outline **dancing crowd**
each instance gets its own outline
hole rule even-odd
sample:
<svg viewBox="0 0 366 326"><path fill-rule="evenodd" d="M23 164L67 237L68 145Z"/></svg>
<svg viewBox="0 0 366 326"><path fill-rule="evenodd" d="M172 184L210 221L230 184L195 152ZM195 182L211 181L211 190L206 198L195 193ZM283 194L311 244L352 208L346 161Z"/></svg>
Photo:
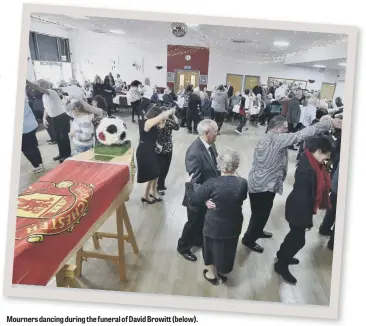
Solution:
<svg viewBox="0 0 366 326"><path fill-rule="evenodd" d="M261 238L272 238L273 234L265 230L276 195L282 195L288 167L288 150L298 150L294 186L285 204L285 217L290 229L278 250L274 269L286 281L292 285L298 282L288 268L301 262L294 256L305 246L305 233L313 227L313 216L320 210L327 211L318 233L329 236L328 249L333 250L342 120L338 114L344 110L340 99L336 99L336 107L319 98L319 93L307 91L297 87L285 88L279 83L256 87L241 94L233 91L231 84L217 86L210 92L189 85L184 89L182 85L176 94L167 86L162 97L157 96L157 88L150 87L150 79L146 78L143 84L136 80L127 86L117 74L116 82L111 74L105 77L103 84L98 75L91 91L87 86L83 90L74 82L61 92L49 82L41 80L36 83L27 81L27 94L24 106L24 115L22 151L33 166L32 173L43 172L43 164L36 136L38 121L42 121L50 136L49 143L58 145L59 154L53 160L61 162L73 155L93 148L95 128L103 117L112 115L116 108L112 100L117 93L124 92L129 99L132 109L132 122L137 117L140 137L136 152L137 168L137 182L146 184L141 203L154 204L162 201L167 190L166 181L173 155L172 132L186 127L189 132L199 135L187 150L185 160L187 179L183 203L187 210L187 219L177 244L177 250L187 261L194 262L198 259L190 249L201 246L205 265L203 277L213 285L227 281L228 274L232 271L243 222L242 205L249 197L251 212L248 228L241 241L244 246L257 253L263 253L264 248L256 242ZM246 179L239 175L240 157L238 150L230 148L220 150L215 147L215 139L220 134L224 121L239 120L235 132L241 135L248 120L254 126L266 126L266 131L254 150L252 166ZM74 143L75 151L71 152L70 140ZM40 99L44 113L39 113Z"/></svg>

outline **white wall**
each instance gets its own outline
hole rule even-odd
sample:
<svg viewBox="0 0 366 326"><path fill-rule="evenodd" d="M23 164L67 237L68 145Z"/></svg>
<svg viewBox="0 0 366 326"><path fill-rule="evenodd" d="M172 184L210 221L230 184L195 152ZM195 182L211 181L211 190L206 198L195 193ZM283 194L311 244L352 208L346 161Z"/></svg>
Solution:
<svg viewBox="0 0 366 326"><path fill-rule="evenodd" d="M149 77L152 85L165 86L167 72L166 68L167 54L167 47L153 44L140 44L130 43L119 36L113 36L94 33L82 30L78 30L73 32L70 36L70 48L72 55L72 60L75 65L75 75L78 80L83 79L82 74L86 80L93 80L97 74L103 78L111 71L114 76L119 73L122 79L128 83L136 79L142 81L145 77ZM143 67L139 71L133 66L134 61ZM154 67L162 65L164 69L158 70Z"/></svg>
<svg viewBox="0 0 366 326"><path fill-rule="evenodd" d="M166 86L167 45L163 43L146 42L137 44L126 40L123 36L115 36L94 33L84 30L69 30L56 26L32 21L31 30L41 33L62 37L68 37L70 41L71 60L73 64L73 71L76 78L80 82L87 80L94 80L95 75L99 75L103 78L111 71L115 76L118 72L124 81L130 82L135 79L142 80L146 77L150 77L151 85ZM267 84L268 77L289 78L303 80L313 79L316 83L308 84L308 89L320 89L322 82L337 82L338 71L326 70L322 73L317 69L284 65L283 63L269 64L247 64L229 60L210 51L210 56L208 80L208 88L210 89L217 85L225 83L227 73L261 76L261 83ZM132 66L134 62L144 66L141 70L137 70ZM156 69L157 64L164 67L160 70Z"/></svg>
<svg viewBox="0 0 366 326"><path fill-rule="evenodd" d="M338 81L336 87L336 88L333 99L335 100L336 97L342 97L340 98L344 99L344 85L345 85L344 81Z"/></svg>
<svg viewBox="0 0 366 326"><path fill-rule="evenodd" d="M210 53L210 58L208 80L208 90L220 84L226 83L226 73L260 76L262 85L267 83L269 77L285 78L303 80L316 80L313 84L308 83L306 88L316 90L321 88L322 82L336 82L339 72L336 70L325 70L321 73L319 69L293 66L289 66L282 63L264 64L249 64L236 62L217 55L214 53Z"/></svg>

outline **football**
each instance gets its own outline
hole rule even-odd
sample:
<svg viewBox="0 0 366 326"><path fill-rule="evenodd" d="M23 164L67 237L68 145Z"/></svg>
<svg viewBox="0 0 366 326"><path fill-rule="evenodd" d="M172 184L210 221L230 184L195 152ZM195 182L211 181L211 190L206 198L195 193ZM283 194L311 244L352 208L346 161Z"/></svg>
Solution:
<svg viewBox="0 0 366 326"><path fill-rule="evenodd" d="M127 134L127 127L123 120L117 117L106 117L101 120L96 130L96 137L98 141L102 144L107 146L120 145L124 144L128 141Z"/></svg>

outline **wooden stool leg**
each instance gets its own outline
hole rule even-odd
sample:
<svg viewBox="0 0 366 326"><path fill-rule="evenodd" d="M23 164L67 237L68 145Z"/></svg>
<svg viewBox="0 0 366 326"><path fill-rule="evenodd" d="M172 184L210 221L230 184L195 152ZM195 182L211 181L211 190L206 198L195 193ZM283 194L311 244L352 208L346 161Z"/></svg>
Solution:
<svg viewBox="0 0 366 326"><path fill-rule="evenodd" d="M80 277L82 273L82 268L83 258L82 256L83 252L83 248L82 248L78 250L76 254L76 266L75 275L76 277Z"/></svg>
<svg viewBox="0 0 366 326"><path fill-rule="evenodd" d="M101 248L100 245L98 237L96 233L95 232L92 236L92 238L95 249L99 249Z"/></svg>
<svg viewBox="0 0 366 326"><path fill-rule="evenodd" d="M124 202L121 206L123 207L124 217L124 223L126 227L127 234L129 241L131 244L133 248L134 253L137 254L139 253L139 249L135 238L134 233L132 228L127 210L125 203Z"/></svg>
<svg viewBox="0 0 366 326"><path fill-rule="evenodd" d="M122 282L126 281L125 257L124 242L125 241L124 236L123 223L125 211L124 208L124 204L123 204L117 209L116 214L117 229L118 251L119 263L120 279Z"/></svg>
<svg viewBox="0 0 366 326"><path fill-rule="evenodd" d="M61 271L56 274L56 283L57 287L66 287L66 282L64 272L62 269Z"/></svg>

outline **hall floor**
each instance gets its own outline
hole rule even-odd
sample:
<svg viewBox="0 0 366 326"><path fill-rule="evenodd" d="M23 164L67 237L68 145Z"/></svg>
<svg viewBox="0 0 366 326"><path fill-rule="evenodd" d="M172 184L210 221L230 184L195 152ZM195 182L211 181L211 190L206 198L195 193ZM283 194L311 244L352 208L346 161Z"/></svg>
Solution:
<svg viewBox="0 0 366 326"><path fill-rule="evenodd" d="M324 212L314 217L314 227L306 236L306 245L298 255L301 264L289 268L298 280L296 287L283 283L273 270L274 256L289 229L284 217L284 204L294 182L295 160L296 152L290 151L289 169L282 196L276 196L273 209L266 230L274 233L273 239L262 239L258 241L266 249L262 255L250 251L239 242L234 269L227 283L214 288L202 277L203 261L201 252L196 252L199 260L194 263L186 261L176 251L177 242L187 217L185 208L181 205L183 197L186 174L184 164L185 152L189 145L196 137L182 130L173 133L174 145L174 153L171 167L167 180L168 191L164 197L164 202L148 206L142 204L140 198L143 192L143 185L136 184L127 204L128 211L139 248L141 253L135 256L130 245L126 244L127 283L120 283L118 268L114 263L95 259L91 259L83 263L83 275L79 280L83 288L133 292L234 299L317 305L329 305L331 280L332 254L326 247L327 238L318 234L318 228L322 220ZM234 131L235 125L225 124L221 134L217 139L218 151L227 147L233 147L241 152L240 174L246 177L251 166L253 153L256 143L265 133L265 127L252 127L240 137ZM48 134L43 130L37 134L46 169L50 170L57 165L51 160L57 153L57 145L47 145ZM35 176L27 174L31 164L22 156L20 179L20 191L38 179L39 175ZM104 239L100 241L104 252L111 254L117 254L117 241L112 239ZM128 132L133 144L137 144L138 136L138 125L131 123L130 117L126 117ZM248 197L243 206L244 220L242 234L246 231L250 216L250 205ZM101 231L108 232L115 232L115 219L111 218L105 224ZM91 240L84 248L89 249L94 248ZM48 286L56 287L53 280Z"/></svg>

